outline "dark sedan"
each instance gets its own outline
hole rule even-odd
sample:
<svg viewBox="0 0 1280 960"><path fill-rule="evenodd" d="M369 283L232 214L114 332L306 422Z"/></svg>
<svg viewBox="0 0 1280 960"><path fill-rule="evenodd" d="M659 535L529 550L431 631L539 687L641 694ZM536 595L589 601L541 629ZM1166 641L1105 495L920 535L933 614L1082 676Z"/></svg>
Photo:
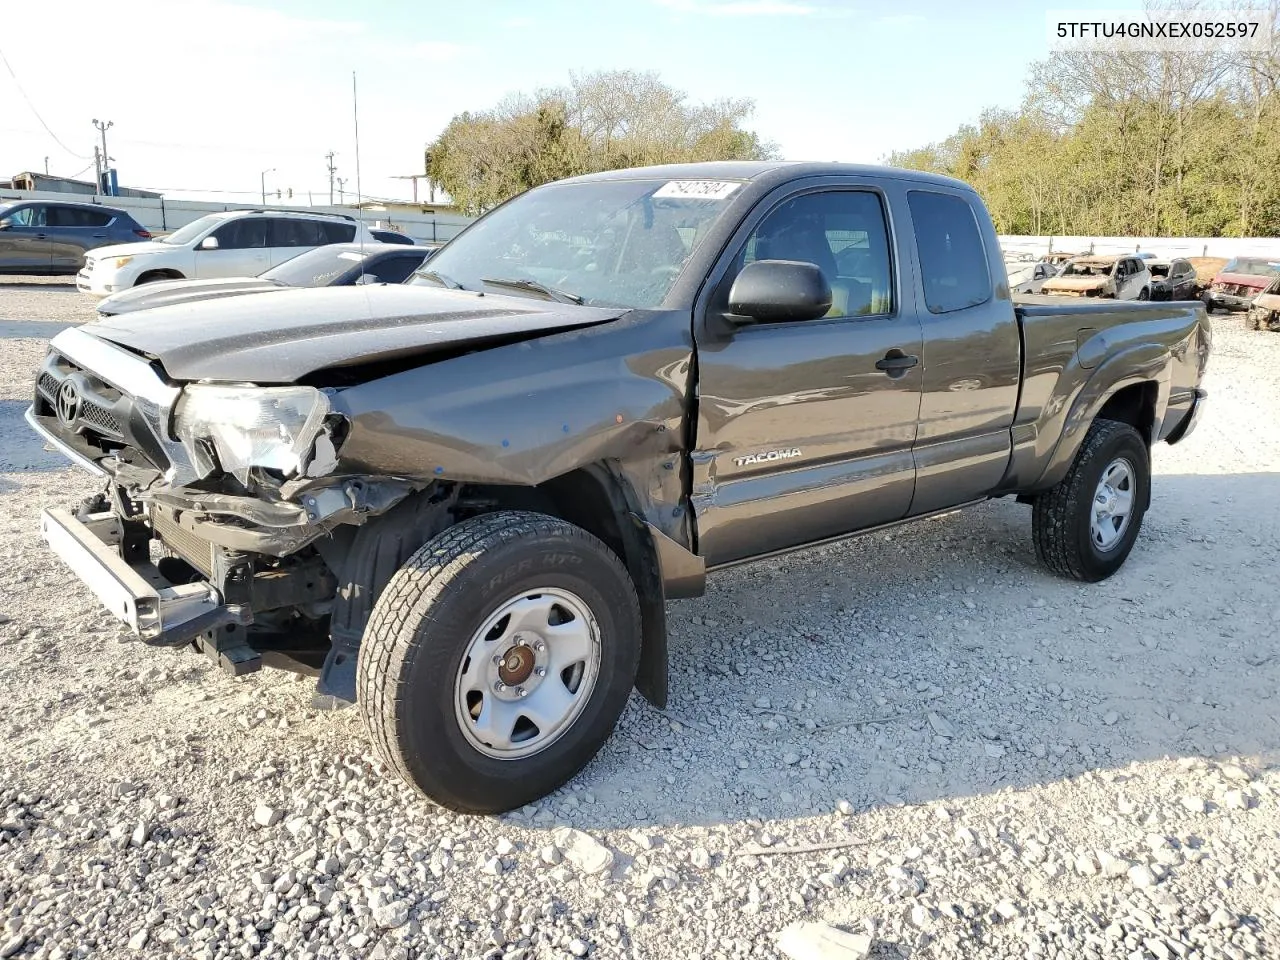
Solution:
<svg viewBox="0 0 1280 960"><path fill-rule="evenodd" d="M104 298L97 306L99 316L110 316L167 305L306 287L345 286L366 283L402 283L438 248L414 245L341 243L323 246L299 255L256 276L158 281L127 289Z"/></svg>
<svg viewBox="0 0 1280 960"><path fill-rule="evenodd" d="M0 274L74 275L83 267L86 251L105 246L149 240L153 235L124 210L90 203L55 201L15 201L0 204Z"/></svg>

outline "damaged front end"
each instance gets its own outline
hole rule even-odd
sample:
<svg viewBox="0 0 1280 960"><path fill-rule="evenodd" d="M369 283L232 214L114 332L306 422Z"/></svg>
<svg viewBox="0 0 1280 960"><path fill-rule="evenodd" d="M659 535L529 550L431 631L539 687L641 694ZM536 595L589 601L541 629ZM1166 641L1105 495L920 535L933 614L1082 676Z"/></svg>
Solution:
<svg viewBox="0 0 1280 960"><path fill-rule="evenodd" d="M419 480L339 475L336 451L346 428L344 419L331 411L327 394L313 388L210 385L171 386L148 360L75 329L57 335L38 377L28 423L70 458L105 480L105 490L75 511L45 510L41 522L45 540L107 607L147 644L163 646L197 645L235 675L270 662L316 674L330 652L329 623L339 593L341 560L336 529L358 527L431 484Z"/></svg>

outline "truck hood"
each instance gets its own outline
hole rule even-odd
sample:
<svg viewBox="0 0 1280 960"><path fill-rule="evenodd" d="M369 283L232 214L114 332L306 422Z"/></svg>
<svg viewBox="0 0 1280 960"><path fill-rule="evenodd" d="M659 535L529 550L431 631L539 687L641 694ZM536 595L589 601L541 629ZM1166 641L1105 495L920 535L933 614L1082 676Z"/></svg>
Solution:
<svg viewBox="0 0 1280 960"><path fill-rule="evenodd" d="M579 306L516 296L495 295L414 285L289 289L270 296L243 296L176 304L105 319L82 329L87 332L157 360L172 379L184 381L203 380L268 384L290 383L317 371L439 352L499 340L533 336L599 324L622 316L624 309Z"/></svg>
<svg viewBox="0 0 1280 960"><path fill-rule="evenodd" d="M232 277L189 280L170 280L151 282L115 293L98 302L97 313L109 316L162 306L244 294L288 289L284 286L256 277Z"/></svg>

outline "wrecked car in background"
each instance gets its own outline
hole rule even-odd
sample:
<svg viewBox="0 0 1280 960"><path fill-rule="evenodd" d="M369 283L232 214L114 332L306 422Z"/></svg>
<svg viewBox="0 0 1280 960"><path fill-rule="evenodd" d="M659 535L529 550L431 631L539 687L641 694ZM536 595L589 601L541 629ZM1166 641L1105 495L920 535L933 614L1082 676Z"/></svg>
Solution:
<svg viewBox="0 0 1280 960"><path fill-rule="evenodd" d="M1040 293L1046 281L1058 275L1058 268L1047 260L1032 260L1006 261L1011 293L1017 294L1032 293Z"/></svg>
<svg viewBox="0 0 1280 960"><path fill-rule="evenodd" d="M1280 331L1280 276L1278 276L1254 298L1248 313L1248 328L1260 331Z"/></svg>
<svg viewBox="0 0 1280 960"><path fill-rule="evenodd" d="M1247 311L1252 301L1276 276L1280 276L1280 261L1259 257L1235 257L1228 261L1212 280L1202 298L1208 310L1223 309L1230 311Z"/></svg>
<svg viewBox="0 0 1280 960"><path fill-rule="evenodd" d="M1150 298L1149 285L1151 278L1146 261L1136 255L1090 255L1069 260L1059 275L1046 281L1042 289L1042 293L1060 296L1108 298L1122 300L1146 300Z"/></svg>
<svg viewBox="0 0 1280 960"><path fill-rule="evenodd" d="M1197 278L1195 269L1186 258L1174 258L1169 260L1150 259L1145 263L1151 275L1149 287L1151 299L1157 301L1177 301L1197 299Z"/></svg>

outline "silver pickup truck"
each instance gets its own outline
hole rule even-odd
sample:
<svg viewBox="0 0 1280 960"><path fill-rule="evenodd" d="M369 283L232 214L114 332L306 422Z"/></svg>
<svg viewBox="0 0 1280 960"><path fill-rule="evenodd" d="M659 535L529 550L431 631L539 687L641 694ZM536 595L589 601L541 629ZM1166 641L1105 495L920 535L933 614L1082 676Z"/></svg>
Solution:
<svg viewBox="0 0 1280 960"><path fill-rule="evenodd" d="M402 776L441 804L463 811L501 811L535 800L574 775L606 741L634 685L659 707L667 701L666 599L697 596L714 570L1004 496L1029 505L1036 552L1050 571L1086 582L1111 576L1131 553L1151 497L1150 447L1186 438L1202 409L1211 331L1202 304L1013 300L993 226L979 197L962 182L909 171L829 164L724 163L614 171L539 187L498 207L440 250L409 284L295 291L143 310L57 335L32 390L31 426L103 481L103 493L76 511L47 510L42 527L51 547L147 644L197 647L236 673L270 662L319 672L319 693L331 702L358 703L379 751Z"/></svg>

